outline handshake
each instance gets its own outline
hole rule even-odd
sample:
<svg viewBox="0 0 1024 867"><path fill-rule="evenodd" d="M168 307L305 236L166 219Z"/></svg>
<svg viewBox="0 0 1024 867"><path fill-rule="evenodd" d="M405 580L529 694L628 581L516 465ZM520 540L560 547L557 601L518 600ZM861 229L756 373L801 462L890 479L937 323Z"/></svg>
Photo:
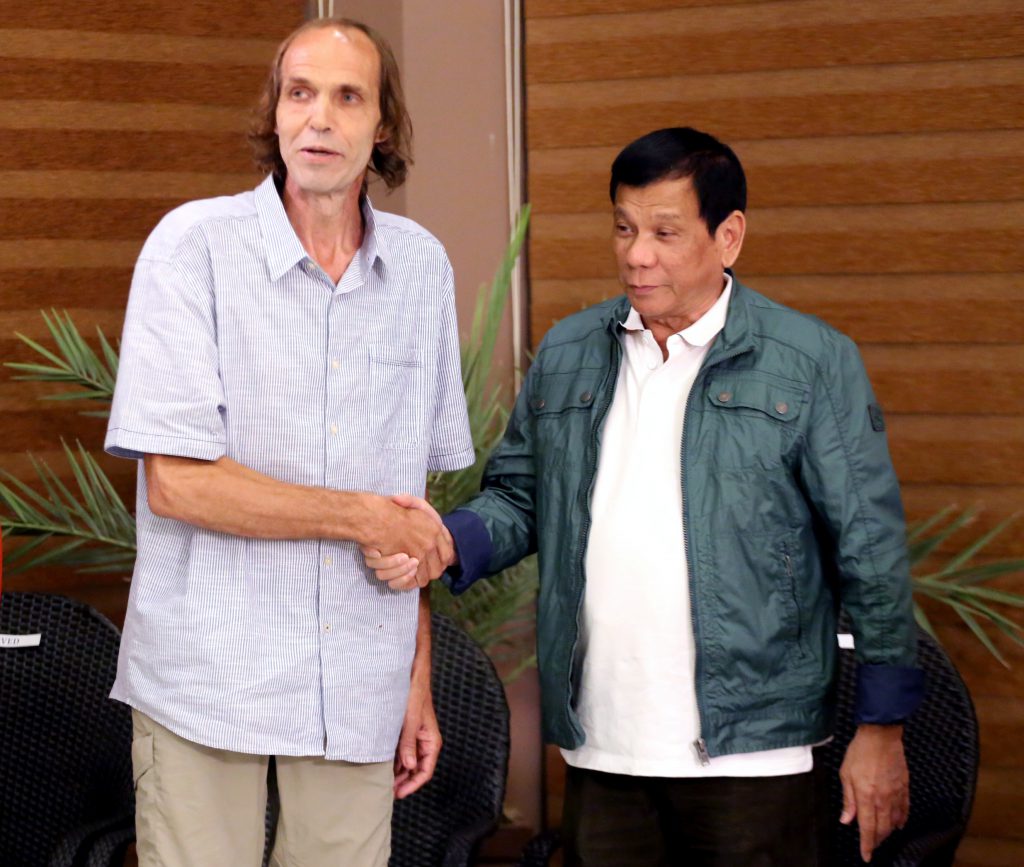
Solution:
<svg viewBox="0 0 1024 867"><path fill-rule="evenodd" d="M457 560L452 538L436 510L424 499L408 494L399 494L392 497L373 497L368 531L359 542L367 567L373 570L377 579L386 583L392 590L405 591L424 587L437 578Z"/></svg>

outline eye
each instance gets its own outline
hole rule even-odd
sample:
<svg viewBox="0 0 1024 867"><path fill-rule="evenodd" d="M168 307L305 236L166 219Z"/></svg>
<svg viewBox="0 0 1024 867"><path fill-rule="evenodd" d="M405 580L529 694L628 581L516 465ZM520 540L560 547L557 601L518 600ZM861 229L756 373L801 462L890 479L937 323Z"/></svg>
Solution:
<svg viewBox="0 0 1024 867"><path fill-rule="evenodd" d="M309 92L304 88L298 87L294 87L289 92L289 98L296 100L303 99Z"/></svg>
<svg viewBox="0 0 1024 867"><path fill-rule="evenodd" d="M614 230L615 234L620 235L628 235L631 231L630 227L626 224L617 221L614 225Z"/></svg>
<svg viewBox="0 0 1024 867"><path fill-rule="evenodd" d="M357 93L351 92L344 92L341 97L341 101L345 104L356 104L360 101L360 97Z"/></svg>
<svg viewBox="0 0 1024 867"><path fill-rule="evenodd" d="M667 230L659 230L657 233L657 237L666 239L675 237L677 233Z"/></svg>

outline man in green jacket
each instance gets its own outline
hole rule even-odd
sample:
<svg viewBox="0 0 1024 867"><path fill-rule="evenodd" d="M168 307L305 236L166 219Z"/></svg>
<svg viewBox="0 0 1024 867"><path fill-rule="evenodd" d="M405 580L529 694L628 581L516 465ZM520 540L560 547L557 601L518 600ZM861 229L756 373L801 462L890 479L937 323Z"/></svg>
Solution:
<svg viewBox="0 0 1024 867"><path fill-rule="evenodd" d="M545 737L560 746L569 766L564 826L571 862L596 867L675 865L820 865L811 746L830 736L829 696L836 665L836 612L840 603L851 615L858 662L857 730L842 767L843 822L858 821L863 857L906 819L909 803L901 724L921 699L902 508L878 407L854 343L819 320L780 306L741 284L731 272L745 237L746 182L734 151L710 136L687 127L653 131L624 148L612 165L613 245L625 294L565 319L550 330L538 350L502 441L487 466L480 495L445 518L458 558L444 579L455 593L535 552L539 552L538 649ZM366 552L368 565L395 588L414 588L416 561Z"/></svg>

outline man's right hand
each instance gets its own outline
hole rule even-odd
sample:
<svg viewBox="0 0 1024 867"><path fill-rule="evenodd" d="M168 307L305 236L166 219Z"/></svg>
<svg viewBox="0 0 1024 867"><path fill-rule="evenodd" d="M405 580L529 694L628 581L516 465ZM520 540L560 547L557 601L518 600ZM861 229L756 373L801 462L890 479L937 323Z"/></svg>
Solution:
<svg viewBox="0 0 1024 867"><path fill-rule="evenodd" d="M362 545L361 549L368 567L374 570L376 577L394 590L403 591L425 586L429 581L437 579L455 559L453 542L439 515L426 500L407 494L399 494L386 501L388 507L383 509L383 518L377 534L382 541Z"/></svg>

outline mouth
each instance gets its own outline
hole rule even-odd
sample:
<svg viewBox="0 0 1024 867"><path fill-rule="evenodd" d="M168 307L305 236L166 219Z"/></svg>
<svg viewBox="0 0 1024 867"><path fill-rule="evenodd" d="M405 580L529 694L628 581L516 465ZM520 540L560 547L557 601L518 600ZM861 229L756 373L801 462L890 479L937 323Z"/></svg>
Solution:
<svg viewBox="0 0 1024 867"><path fill-rule="evenodd" d="M310 146L299 149L302 154L315 158L328 158L341 156L340 152L327 148L319 146Z"/></svg>

